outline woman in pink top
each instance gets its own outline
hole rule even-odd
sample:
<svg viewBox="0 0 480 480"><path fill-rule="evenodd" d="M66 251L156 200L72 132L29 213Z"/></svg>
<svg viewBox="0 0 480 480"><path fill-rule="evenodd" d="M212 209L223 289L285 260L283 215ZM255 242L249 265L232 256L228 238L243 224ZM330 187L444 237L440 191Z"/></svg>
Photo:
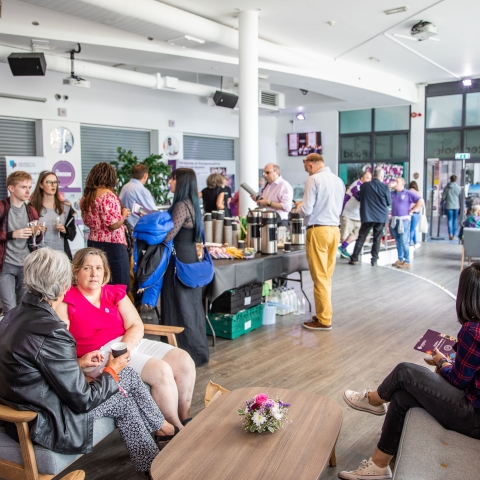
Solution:
<svg viewBox="0 0 480 480"><path fill-rule="evenodd" d="M107 359L113 343L120 341L127 343L131 358L130 366L140 375L142 380L151 386L151 394L168 422L181 429L188 419L196 374L193 360L186 351L161 342L143 339L144 327L137 311L127 296L123 286L107 285L110 277L110 270L104 253L101 249L85 248L78 251L73 258L73 285L66 294L64 300L57 309L57 313L61 319L70 324L70 331L76 341L77 356L81 357L86 352L100 350ZM84 371L89 376L94 378L100 374L104 364Z"/></svg>
<svg viewBox="0 0 480 480"><path fill-rule="evenodd" d="M103 162L94 166L88 175L85 183L84 194L80 202L83 221L90 231L87 243L89 247L98 248L105 252L111 269L111 283L118 285L124 285L128 288L130 281L130 264L127 246L124 224L130 212L127 208L123 208L118 197L114 192L117 182L117 178L115 170L109 163Z"/></svg>

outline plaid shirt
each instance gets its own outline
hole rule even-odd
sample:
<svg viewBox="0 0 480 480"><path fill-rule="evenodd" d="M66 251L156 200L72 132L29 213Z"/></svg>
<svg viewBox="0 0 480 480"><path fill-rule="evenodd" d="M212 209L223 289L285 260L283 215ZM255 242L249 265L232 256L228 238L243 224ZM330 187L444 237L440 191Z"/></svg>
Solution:
<svg viewBox="0 0 480 480"><path fill-rule="evenodd" d="M450 383L454 386L465 391L468 399L474 407L480 409L480 323L474 322L466 322L461 328L458 334L458 340L456 346L457 354L453 365L446 364L440 371L440 374Z"/></svg>

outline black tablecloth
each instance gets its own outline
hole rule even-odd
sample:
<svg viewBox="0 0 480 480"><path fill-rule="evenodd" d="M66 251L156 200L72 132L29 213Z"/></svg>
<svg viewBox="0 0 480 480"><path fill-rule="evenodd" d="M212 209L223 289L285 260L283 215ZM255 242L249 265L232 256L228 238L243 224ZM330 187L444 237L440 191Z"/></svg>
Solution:
<svg viewBox="0 0 480 480"><path fill-rule="evenodd" d="M272 255L268 255L256 254L255 259L247 260L214 260L215 274L213 281L209 284L204 295L211 301L212 301L224 292L233 288L258 282L262 283L267 280L278 277L284 276L294 272L298 272L308 270L308 265L304 246L298 247L292 247L292 252L285 252L281 249L278 254Z"/></svg>

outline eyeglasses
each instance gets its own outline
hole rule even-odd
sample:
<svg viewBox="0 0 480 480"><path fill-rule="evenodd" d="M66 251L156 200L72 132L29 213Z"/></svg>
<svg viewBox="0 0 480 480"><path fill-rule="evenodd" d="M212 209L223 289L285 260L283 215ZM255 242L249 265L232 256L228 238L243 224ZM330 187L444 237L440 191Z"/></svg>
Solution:
<svg viewBox="0 0 480 480"><path fill-rule="evenodd" d="M58 186L59 184L59 182L57 181L52 181L48 180L44 182L46 183L46 184L50 186Z"/></svg>
<svg viewBox="0 0 480 480"><path fill-rule="evenodd" d="M273 171L264 171L263 174L269 174L273 173Z"/></svg>

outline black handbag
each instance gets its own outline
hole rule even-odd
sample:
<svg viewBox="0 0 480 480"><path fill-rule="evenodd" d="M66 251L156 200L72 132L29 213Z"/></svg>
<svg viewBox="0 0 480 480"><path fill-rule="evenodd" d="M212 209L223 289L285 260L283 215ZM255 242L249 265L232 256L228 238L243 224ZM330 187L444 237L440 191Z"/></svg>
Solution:
<svg viewBox="0 0 480 480"><path fill-rule="evenodd" d="M202 227L203 255L203 261L186 264L178 260L174 247L172 250L172 254L174 258L174 274L186 287L195 288L206 286L213 280L214 274L214 267L212 259L205 245L205 239Z"/></svg>

